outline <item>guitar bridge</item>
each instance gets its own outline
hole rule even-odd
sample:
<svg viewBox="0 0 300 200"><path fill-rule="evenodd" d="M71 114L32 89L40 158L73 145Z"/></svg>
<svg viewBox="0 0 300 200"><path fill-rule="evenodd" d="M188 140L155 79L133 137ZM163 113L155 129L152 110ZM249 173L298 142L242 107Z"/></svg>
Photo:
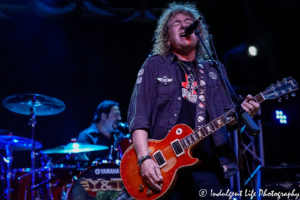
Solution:
<svg viewBox="0 0 300 200"><path fill-rule="evenodd" d="M173 141L172 140L171 145L172 147L174 152L176 155L178 157L184 154L185 153L184 149L181 144L179 140L180 139L177 139Z"/></svg>
<svg viewBox="0 0 300 200"><path fill-rule="evenodd" d="M159 168L161 168L165 166L166 164L167 166L167 162L162 153L161 150L156 151L154 154L153 152L153 156L159 166Z"/></svg>

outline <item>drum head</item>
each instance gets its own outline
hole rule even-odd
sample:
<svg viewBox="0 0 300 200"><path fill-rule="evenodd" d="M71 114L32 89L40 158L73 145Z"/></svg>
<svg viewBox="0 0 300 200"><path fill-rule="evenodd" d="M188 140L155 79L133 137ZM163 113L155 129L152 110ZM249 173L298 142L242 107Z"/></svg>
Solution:
<svg viewBox="0 0 300 200"><path fill-rule="evenodd" d="M84 171L79 175L77 180L73 183L69 191L67 200L114 200L118 197L122 190L122 181L120 175L119 166L115 164L111 163L105 164L98 164L100 165L90 167Z"/></svg>

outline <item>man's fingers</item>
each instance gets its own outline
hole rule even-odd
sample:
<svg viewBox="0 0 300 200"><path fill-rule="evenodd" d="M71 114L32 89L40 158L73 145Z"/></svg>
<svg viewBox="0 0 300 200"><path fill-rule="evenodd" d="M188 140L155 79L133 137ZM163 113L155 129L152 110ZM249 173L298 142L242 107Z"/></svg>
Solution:
<svg viewBox="0 0 300 200"><path fill-rule="evenodd" d="M163 179L163 178L161 174L161 172L159 168L160 167L155 167L155 171L157 176L160 180L161 182Z"/></svg>
<svg viewBox="0 0 300 200"><path fill-rule="evenodd" d="M254 98L253 97L253 96L249 94L248 94L246 98L247 98L247 102L248 101Z"/></svg>
<svg viewBox="0 0 300 200"><path fill-rule="evenodd" d="M256 111L258 111L260 106L259 104L253 101L248 102L253 106Z"/></svg>
<svg viewBox="0 0 300 200"><path fill-rule="evenodd" d="M146 182L147 184L152 190L161 191L161 187L150 178L149 179L148 178Z"/></svg>
<svg viewBox="0 0 300 200"><path fill-rule="evenodd" d="M155 169L152 169L154 170L150 172L150 176L153 181L155 182L159 182L160 180L160 179L157 175Z"/></svg>
<svg viewBox="0 0 300 200"><path fill-rule="evenodd" d="M247 107L242 104L241 105L241 106L249 115L250 111Z"/></svg>
<svg viewBox="0 0 300 200"><path fill-rule="evenodd" d="M249 103L245 101L241 104L248 109L248 111L253 112L255 110L253 106ZM247 113L247 110L245 110L246 111Z"/></svg>
<svg viewBox="0 0 300 200"><path fill-rule="evenodd" d="M147 160L145 160L143 164L141 166L141 174L143 178L143 179L146 183L152 190L161 191L161 187L156 183L162 180L162 176L160 170L158 166L153 160L149 159Z"/></svg>

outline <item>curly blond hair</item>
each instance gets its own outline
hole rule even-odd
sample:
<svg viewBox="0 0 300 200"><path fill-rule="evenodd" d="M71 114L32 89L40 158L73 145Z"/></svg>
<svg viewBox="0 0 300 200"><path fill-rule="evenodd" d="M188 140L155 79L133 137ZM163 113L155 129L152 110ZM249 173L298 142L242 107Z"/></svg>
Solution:
<svg viewBox="0 0 300 200"><path fill-rule="evenodd" d="M199 17L203 15L198 11L195 4L193 3L177 3L173 2L173 3L168 4L168 8L164 9L161 16L157 24L157 27L155 31L153 41L154 39L154 43L152 51L153 54L166 55L168 55L170 51L170 47L168 43L168 26L167 26L170 19L172 17L179 13L185 14L193 18L194 20L199 18ZM207 47L211 53L208 35L208 33L205 27L204 23L200 22L198 29L200 33L200 36ZM208 59L209 58L205 50L200 41L196 47L196 51L197 57L200 60Z"/></svg>

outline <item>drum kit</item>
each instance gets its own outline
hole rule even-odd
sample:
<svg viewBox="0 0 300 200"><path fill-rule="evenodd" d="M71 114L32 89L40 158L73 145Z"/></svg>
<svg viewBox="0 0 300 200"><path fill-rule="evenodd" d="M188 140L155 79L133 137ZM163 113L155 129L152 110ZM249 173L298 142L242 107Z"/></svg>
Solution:
<svg viewBox="0 0 300 200"><path fill-rule="evenodd" d="M1 198L16 200L62 200L76 200L95 199L99 200L106 199L116 199L122 190L122 182L119 170L119 160L114 160L108 156L109 159L104 159L85 169L81 168L73 159L77 153L96 151L100 151L108 148L107 146L91 144L76 143L76 139L72 139L71 143L49 149L38 151L43 156L42 167L35 169L37 153L35 151L42 148L42 144L34 139L35 137L36 116L45 116L58 114L65 109L65 104L61 101L55 98L38 94L27 93L10 96L4 99L2 103L4 107L13 112L24 115L30 115L29 124L31 127L31 139L13 135L11 131L0 130L0 149L6 150L6 155L3 159L7 166L5 171L6 179L2 180L7 185ZM25 168L11 169L13 158L12 151L31 151L31 168ZM120 159L126 150L132 143L131 137L127 136L115 142L113 149L119 151ZM62 158L53 162L48 154L68 154ZM61 164L62 160L70 159L73 165L69 165Z"/></svg>

